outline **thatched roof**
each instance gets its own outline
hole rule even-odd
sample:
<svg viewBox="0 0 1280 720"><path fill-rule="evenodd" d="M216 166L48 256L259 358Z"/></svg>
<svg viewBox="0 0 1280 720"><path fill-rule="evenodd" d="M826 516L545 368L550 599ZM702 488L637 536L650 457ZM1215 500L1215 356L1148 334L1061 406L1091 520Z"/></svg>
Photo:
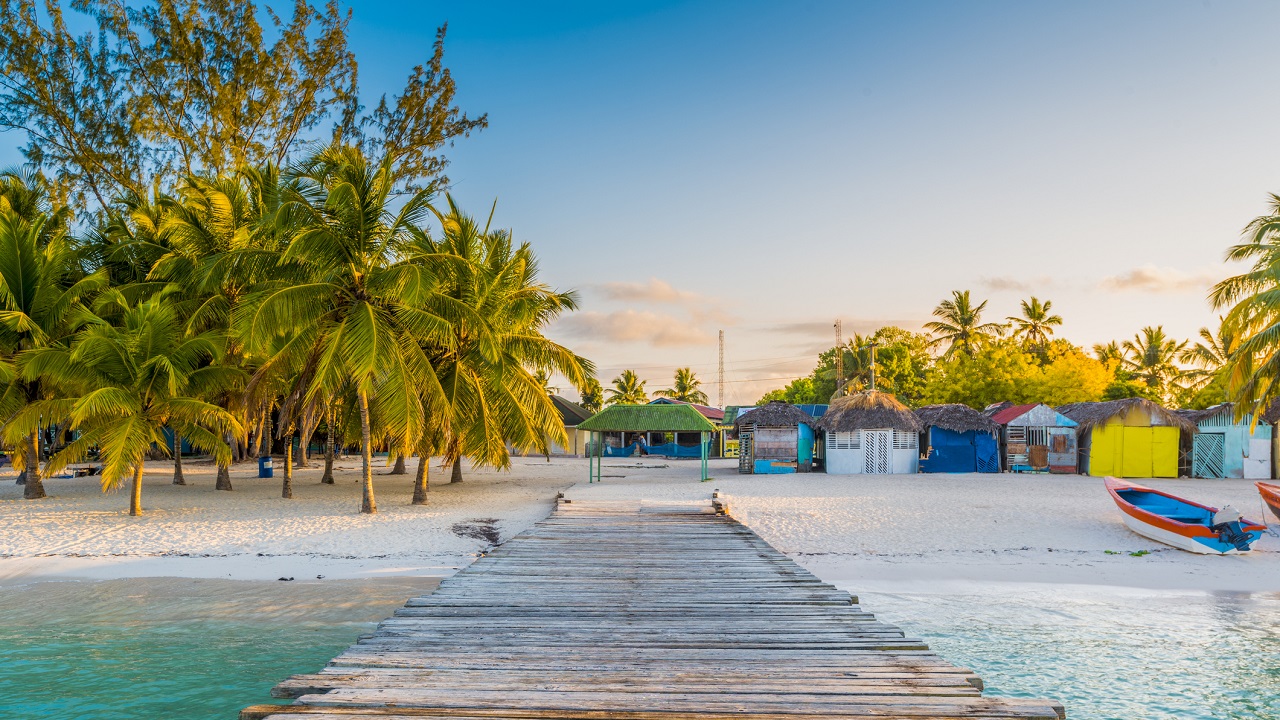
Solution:
<svg viewBox="0 0 1280 720"><path fill-rule="evenodd" d="M1101 402L1086 402L1069 404L1059 407L1057 411L1078 423L1077 433L1083 433L1089 430L1095 425L1102 424L1136 410L1158 420L1162 424L1190 431L1196 431L1196 423L1149 400L1137 397Z"/></svg>
<svg viewBox="0 0 1280 720"><path fill-rule="evenodd" d="M960 404L938 404L921 407L915 411L916 416L925 427L937 427L959 433L974 431L997 435L999 426L995 422L982 413L966 405Z"/></svg>
<svg viewBox="0 0 1280 720"><path fill-rule="evenodd" d="M1234 423L1236 407L1235 403L1226 402L1201 410L1178 410L1177 413L1197 424L1206 420L1222 416L1228 416ZM1277 408L1277 403L1272 403L1258 418L1259 422L1266 423L1275 422L1275 415ZM1248 418L1250 414L1246 412L1244 418Z"/></svg>
<svg viewBox="0 0 1280 720"><path fill-rule="evenodd" d="M752 425L764 427L793 427L803 423L812 426L816 423L814 418L799 408L789 403L778 401L771 401L765 405L758 407L743 414L736 422L737 426Z"/></svg>
<svg viewBox="0 0 1280 720"><path fill-rule="evenodd" d="M693 406L684 404L631 405L611 405L576 426L580 430L612 432L644 432L651 431L674 432L713 432L717 429Z"/></svg>
<svg viewBox="0 0 1280 720"><path fill-rule="evenodd" d="M914 432L921 431L921 425L914 413L891 394L868 390L835 399L825 414L817 422L818 428L831 432L848 432L864 429L891 429Z"/></svg>

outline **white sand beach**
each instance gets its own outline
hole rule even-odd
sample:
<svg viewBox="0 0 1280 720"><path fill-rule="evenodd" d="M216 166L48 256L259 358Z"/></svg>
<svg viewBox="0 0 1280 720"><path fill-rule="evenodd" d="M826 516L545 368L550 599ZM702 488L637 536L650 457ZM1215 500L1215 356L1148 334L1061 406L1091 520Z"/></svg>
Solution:
<svg viewBox="0 0 1280 720"><path fill-rule="evenodd" d="M464 483L450 485L437 460L432 466L431 505L410 506L412 475L390 476L388 468L376 467L379 514L359 515L359 459L340 460L337 485L320 485L317 465L295 472L293 501L279 498L280 477L261 481L249 464L235 468L233 492L214 491L211 465L186 462L189 486L171 486L169 465L150 463L144 490L144 517L129 518L124 494L101 494L95 478L49 480L50 499L25 502L11 478L0 478L0 582L60 578L101 579L160 576L248 579L448 576L497 541L508 539L550 512L557 492L581 499L708 500L714 488L727 497L733 515L824 579L853 590L935 590L945 583L1033 582L1217 591L1280 591L1280 539L1266 535L1251 554L1236 557L1196 556L1141 538L1124 527L1099 478L1071 476L983 475L834 476L819 474L784 476L739 476L735 461L712 461L712 482L697 482L697 462L645 458L606 461L604 483L587 485L585 460L516 458L510 471L468 469ZM1252 482L1237 480L1156 480L1149 484L1213 504L1232 503L1256 520L1261 513Z"/></svg>

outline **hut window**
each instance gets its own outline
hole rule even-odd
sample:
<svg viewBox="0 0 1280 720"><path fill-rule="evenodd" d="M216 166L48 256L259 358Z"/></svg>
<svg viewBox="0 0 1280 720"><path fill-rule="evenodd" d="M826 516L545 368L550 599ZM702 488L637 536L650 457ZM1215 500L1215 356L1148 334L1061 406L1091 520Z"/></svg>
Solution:
<svg viewBox="0 0 1280 720"><path fill-rule="evenodd" d="M1026 444L1033 446L1048 446L1048 438L1047 427L1041 426L1031 426L1026 428Z"/></svg>
<svg viewBox="0 0 1280 720"><path fill-rule="evenodd" d="M828 446L833 449L846 450L857 449L861 448L859 432L834 432L828 434Z"/></svg>
<svg viewBox="0 0 1280 720"><path fill-rule="evenodd" d="M918 446L918 434L913 432L907 432L895 430L893 434L893 445L894 449L916 449Z"/></svg>

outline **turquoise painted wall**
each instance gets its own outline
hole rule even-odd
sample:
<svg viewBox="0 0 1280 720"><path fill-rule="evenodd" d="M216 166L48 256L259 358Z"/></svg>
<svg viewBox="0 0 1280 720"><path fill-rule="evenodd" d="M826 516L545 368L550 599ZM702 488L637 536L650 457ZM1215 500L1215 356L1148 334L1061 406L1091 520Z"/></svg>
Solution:
<svg viewBox="0 0 1280 720"><path fill-rule="evenodd" d="M814 431L806 424L802 423L798 425L798 463L812 463L815 440Z"/></svg>

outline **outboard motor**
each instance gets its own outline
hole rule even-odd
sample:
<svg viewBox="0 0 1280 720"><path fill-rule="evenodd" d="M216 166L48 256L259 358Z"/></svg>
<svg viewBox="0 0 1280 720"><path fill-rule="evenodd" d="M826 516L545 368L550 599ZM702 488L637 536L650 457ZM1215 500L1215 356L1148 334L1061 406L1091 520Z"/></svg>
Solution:
<svg viewBox="0 0 1280 720"><path fill-rule="evenodd" d="M1242 514L1232 506L1226 505L1214 514L1211 520L1210 530L1216 532L1220 541L1233 546L1239 551L1246 551L1250 549L1251 541L1249 536L1243 529L1242 522Z"/></svg>

